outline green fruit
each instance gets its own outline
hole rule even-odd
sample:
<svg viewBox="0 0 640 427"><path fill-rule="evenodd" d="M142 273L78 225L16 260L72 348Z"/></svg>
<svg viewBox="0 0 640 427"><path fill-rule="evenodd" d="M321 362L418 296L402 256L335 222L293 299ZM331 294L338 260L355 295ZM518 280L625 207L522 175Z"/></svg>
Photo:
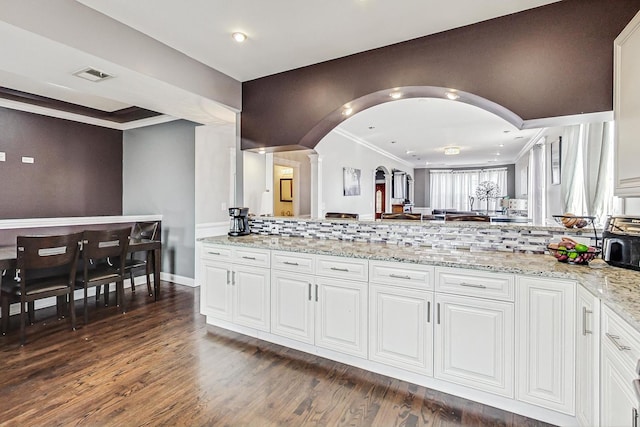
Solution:
<svg viewBox="0 0 640 427"><path fill-rule="evenodd" d="M564 246L562 245L558 247L558 250L565 251L568 249Z"/></svg>
<svg viewBox="0 0 640 427"><path fill-rule="evenodd" d="M577 252L570 252L568 255L570 259L574 259L577 258L578 255Z"/></svg>
<svg viewBox="0 0 640 427"><path fill-rule="evenodd" d="M584 252L588 251L589 247L586 245L578 243L577 245L576 243L575 250L578 252Z"/></svg>

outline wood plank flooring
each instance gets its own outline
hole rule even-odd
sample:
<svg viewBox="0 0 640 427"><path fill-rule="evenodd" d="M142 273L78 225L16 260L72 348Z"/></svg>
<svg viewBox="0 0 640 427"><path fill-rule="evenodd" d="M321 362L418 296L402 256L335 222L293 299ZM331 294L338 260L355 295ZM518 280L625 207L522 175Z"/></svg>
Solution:
<svg viewBox="0 0 640 427"><path fill-rule="evenodd" d="M36 318L39 322L27 328L27 344L20 348L17 316L13 316L10 331L6 337L0 337L0 426L62 426L73 425L106 426L164 425L169 426L503 426L542 426L546 424L463 399L209 326L209 333L199 310L199 290L163 282L161 300L155 304L142 288L132 297L129 289L126 296L130 301L127 314L120 314L116 307L90 307L90 324L70 331L68 319L55 319L55 310L47 309L38 312Z"/></svg>

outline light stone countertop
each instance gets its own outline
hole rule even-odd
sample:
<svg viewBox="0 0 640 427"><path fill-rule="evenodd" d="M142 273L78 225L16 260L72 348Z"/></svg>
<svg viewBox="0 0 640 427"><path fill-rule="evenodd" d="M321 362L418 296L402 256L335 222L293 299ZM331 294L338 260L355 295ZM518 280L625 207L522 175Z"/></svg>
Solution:
<svg viewBox="0 0 640 427"><path fill-rule="evenodd" d="M221 236L200 239L204 243L240 246L264 249L277 250L378 260L406 262L429 265L461 268L544 277L575 280L606 304L640 332L640 272L606 265L602 268L594 268L584 265L573 265L559 262L551 255L542 255L488 251L451 250L416 246L403 246L388 244L352 242L338 240L256 235L236 237Z"/></svg>

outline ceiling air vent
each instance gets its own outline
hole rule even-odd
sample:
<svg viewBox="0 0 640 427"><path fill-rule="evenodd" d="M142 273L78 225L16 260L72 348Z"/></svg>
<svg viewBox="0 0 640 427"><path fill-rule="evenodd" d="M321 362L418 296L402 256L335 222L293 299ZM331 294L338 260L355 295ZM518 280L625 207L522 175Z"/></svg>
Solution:
<svg viewBox="0 0 640 427"><path fill-rule="evenodd" d="M84 69L82 69L72 74L76 76L93 82L97 82L105 80L109 78L114 77L102 71L89 67Z"/></svg>

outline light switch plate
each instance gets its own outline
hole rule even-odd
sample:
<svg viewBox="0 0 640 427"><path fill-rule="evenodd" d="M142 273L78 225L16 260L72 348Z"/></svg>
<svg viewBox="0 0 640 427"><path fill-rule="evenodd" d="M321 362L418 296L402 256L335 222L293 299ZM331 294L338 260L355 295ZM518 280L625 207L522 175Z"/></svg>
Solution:
<svg viewBox="0 0 640 427"><path fill-rule="evenodd" d="M22 162L25 163L33 164L34 162L34 158L32 157L27 157L23 156L22 158Z"/></svg>
<svg viewBox="0 0 640 427"><path fill-rule="evenodd" d="M4 152L0 152L0 161L6 161L6 153Z"/></svg>

